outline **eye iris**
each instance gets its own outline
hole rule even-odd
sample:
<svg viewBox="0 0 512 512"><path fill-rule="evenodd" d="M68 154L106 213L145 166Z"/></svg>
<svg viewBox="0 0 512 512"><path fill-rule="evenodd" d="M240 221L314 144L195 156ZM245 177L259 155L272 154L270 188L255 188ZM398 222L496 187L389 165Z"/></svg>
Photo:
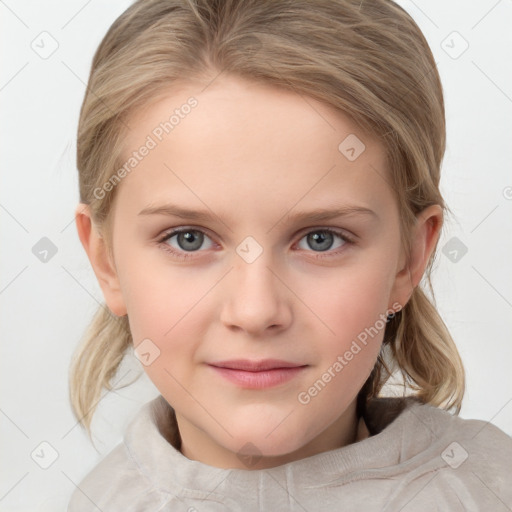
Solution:
<svg viewBox="0 0 512 512"><path fill-rule="evenodd" d="M202 237L202 233L195 231L188 231L182 232L177 234L177 238L178 244L182 249L187 250L196 250L200 248L203 241ZM192 247L185 245L188 243L192 243ZM194 242L195 237L195 244Z"/></svg>
<svg viewBox="0 0 512 512"><path fill-rule="evenodd" d="M330 246L331 248L333 235L331 233L327 232L316 232L316 233L308 235L308 243L312 241L317 242L323 243L322 247L316 247L321 251L329 250ZM326 245L325 242L327 239L328 243Z"/></svg>
<svg viewBox="0 0 512 512"><path fill-rule="evenodd" d="M176 233L177 241L180 248L187 251L195 251L199 249L203 243L204 235L199 231L191 230ZM319 251L325 251L331 248L333 241L333 234L328 231L318 231L307 235L308 244L315 249ZM316 244L320 244L315 247L313 246Z"/></svg>

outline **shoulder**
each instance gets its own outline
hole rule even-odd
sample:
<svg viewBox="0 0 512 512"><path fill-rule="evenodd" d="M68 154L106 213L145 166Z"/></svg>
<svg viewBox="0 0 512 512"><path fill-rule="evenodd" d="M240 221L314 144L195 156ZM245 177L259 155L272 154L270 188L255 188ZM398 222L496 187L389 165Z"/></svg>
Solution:
<svg viewBox="0 0 512 512"><path fill-rule="evenodd" d="M101 510L149 510L156 509L164 500L163 492L155 485L152 475L153 468L148 466L141 455L150 453L152 457L156 457L161 452L159 443L166 443L157 430L152 413L156 401L152 401L143 405L126 429L123 441L112 449L80 482L70 498L67 512L85 512ZM136 502L137 508L133 508Z"/></svg>
<svg viewBox="0 0 512 512"><path fill-rule="evenodd" d="M490 454L489 450L510 455L512 448L512 437L489 421L474 419L466 419L444 409L420 402L415 397L399 398L386 398L373 399L369 404L364 418L372 435L378 434L398 418L403 422L403 437L417 440L421 437L426 439L431 443L439 440L444 441L451 439L455 442L459 441L476 452L483 450Z"/></svg>
<svg viewBox="0 0 512 512"><path fill-rule="evenodd" d="M489 421L474 419L465 419L446 410L438 408L428 404L421 404L416 402L409 405L408 409L410 414L409 419L412 424L418 424L431 432L432 441L450 442L454 444L447 449L447 453L443 455L450 462L450 457L463 456L463 450L467 451L468 456L475 455L475 462L477 454L495 454L499 460L511 460L512 452L512 437ZM452 467L457 463L451 462ZM456 453L459 448L460 455Z"/></svg>
<svg viewBox="0 0 512 512"><path fill-rule="evenodd" d="M142 499L150 497L153 493L151 484L143 475L131 457L124 443L120 443L103 458L78 484L70 499L68 506L68 512L84 512L102 510L126 510L133 506L133 499L137 496L137 504ZM154 506L158 501L153 500L150 504Z"/></svg>
<svg viewBox="0 0 512 512"><path fill-rule="evenodd" d="M500 510L505 503L509 508L512 504L512 437L490 422L476 419L465 419L437 407L410 400L401 412L404 422L402 445L402 456L411 467L406 478L411 489L417 488L417 492L410 504L420 511L432 504L433 496L439 511L444 506L452 510Z"/></svg>

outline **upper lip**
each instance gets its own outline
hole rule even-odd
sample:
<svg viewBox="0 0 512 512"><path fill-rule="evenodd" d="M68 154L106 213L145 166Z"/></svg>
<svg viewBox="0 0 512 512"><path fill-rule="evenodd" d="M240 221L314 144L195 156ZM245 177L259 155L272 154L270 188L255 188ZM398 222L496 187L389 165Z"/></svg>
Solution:
<svg viewBox="0 0 512 512"><path fill-rule="evenodd" d="M288 368L306 366L306 365L275 359L254 360L239 359L235 360L231 360L214 362L208 364L218 367L255 372L281 368Z"/></svg>

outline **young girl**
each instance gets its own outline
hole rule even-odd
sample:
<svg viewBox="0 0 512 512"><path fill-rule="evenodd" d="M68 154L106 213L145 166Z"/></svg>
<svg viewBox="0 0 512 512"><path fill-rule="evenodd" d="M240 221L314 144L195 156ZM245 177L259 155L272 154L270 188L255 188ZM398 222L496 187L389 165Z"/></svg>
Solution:
<svg viewBox="0 0 512 512"><path fill-rule="evenodd" d="M90 434L91 416L104 388L110 388L123 357L132 349L161 395L145 405L127 429L124 439L76 486L68 511L313 511L326 509L378 511L505 510L512 508L512 438L490 423L458 418L464 391L464 370L454 342L420 282L430 283L430 274L446 208L439 190L440 168L445 148L445 124L442 88L431 50L418 27L404 10L389 0L138 0L114 22L95 55L79 122L77 163L80 175L80 202L75 213L78 232L105 297L71 366L71 401L75 414ZM403 376L404 396L384 396L384 386L394 374Z"/></svg>

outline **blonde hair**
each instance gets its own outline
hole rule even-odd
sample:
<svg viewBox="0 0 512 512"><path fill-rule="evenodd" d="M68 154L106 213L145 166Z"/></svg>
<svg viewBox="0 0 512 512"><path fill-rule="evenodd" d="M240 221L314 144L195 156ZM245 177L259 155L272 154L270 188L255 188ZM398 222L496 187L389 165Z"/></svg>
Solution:
<svg viewBox="0 0 512 512"><path fill-rule="evenodd" d="M401 216L402 244L410 250L409 234L418 213L430 205L439 204L444 212L449 211L439 191L440 168L445 149L445 124L442 86L430 48L416 23L402 8L389 0L314 0L137 0L112 25L95 53L79 121L77 147L80 201L89 205L94 223L103 234L111 252L109 223L116 187L99 199L95 193L121 165L120 156L129 117L136 111L166 93L173 84L197 81L210 82L221 72L242 78L274 85L323 102L351 119L363 132L376 136L386 149L389 185L394 189ZM404 390L414 391L418 401L460 412L465 385L464 369L454 341L436 309L430 277L436 251L434 250L423 277L429 287L430 300L420 284L415 288L409 301L386 325L382 347L374 369L359 394L358 403L364 404L379 394L396 369L402 374ZM112 389L111 382L132 343L127 317L116 317L103 305L98 309L73 358L70 369L70 398L74 414L91 436L90 423L103 389Z"/></svg>

